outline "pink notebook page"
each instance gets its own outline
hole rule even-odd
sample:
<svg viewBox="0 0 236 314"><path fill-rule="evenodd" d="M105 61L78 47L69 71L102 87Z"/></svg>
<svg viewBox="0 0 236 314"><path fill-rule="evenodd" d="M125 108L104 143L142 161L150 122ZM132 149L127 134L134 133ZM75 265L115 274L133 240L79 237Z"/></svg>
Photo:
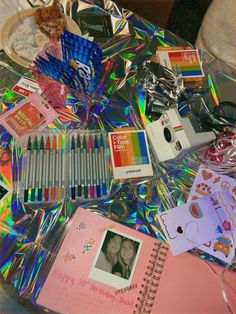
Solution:
<svg viewBox="0 0 236 314"><path fill-rule="evenodd" d="M222 295L220 278L216 275L206 263L206 262L188 253L184 253L174 257L169 251L155 299L155 303L152 310L152 313L159 314L226 314L230 313L225 303ZM224 277L231 285L236 293L236 274L228 270ZM231 290L226 287L231 306L236 314L236 294L233 295ZM220 275L222 271L222 268L209 263L215 272Z"/></svg>
<svg viewBox="0 0 236 314"><path fill-rule="evenodd" d="M139 294L151 255L155 246L156 240L134 230L91 212L85 209L79 208L73 218L68 232L48 276L37 299L38 304L54 311L67 314L74 313L92 314L95 313L105 313L128 314L133 313ZM115 234L123 239L130 239L136 246L136 250L132 266L130 270L130 277L126 278L119 277L111 273L107 270L101 270L101 267L108 265L97 266L97 260L101 253L104 242L108 234Z"/></svg>

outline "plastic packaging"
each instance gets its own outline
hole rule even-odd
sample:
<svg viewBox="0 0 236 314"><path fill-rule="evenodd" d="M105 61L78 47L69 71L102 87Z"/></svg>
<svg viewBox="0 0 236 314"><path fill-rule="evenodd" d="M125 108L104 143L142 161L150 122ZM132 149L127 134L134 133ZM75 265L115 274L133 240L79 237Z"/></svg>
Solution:
<svg viewBox="0 0 236 314"><path fill-rule="evenodd" d="M67 144L69 171L69 181L68 195L71 200L90 199L106 198L109 194L110 178L110 164L107 143L107 136L106 132L99 130L93 130L91 131L87 130L85 131L71 131L68 135Z"/></svg>
<svg viewBox="0 0 236 314"><path fill-rule="evenodd" d="M48 130L41 133L32 133L23 138L23 154L21 184L21 200L26 203L49 202L57 202L66 198L74 201L91 200L108 197L109 193L110 177L109 155L107 145L107 137L106 132L100 130L86 131L80 131L70 130L68 133Z"/></svg>
<svg viewBox="0 0 236 314"><path fill-rule="evenodd" d="M56 202L62 200L65 196L65 136L63 133L50 131L45 131L40 134L38 133L32 133L24 138L23 147L22 177L21 180L21 200L26 203L45 202Z"/></svg>

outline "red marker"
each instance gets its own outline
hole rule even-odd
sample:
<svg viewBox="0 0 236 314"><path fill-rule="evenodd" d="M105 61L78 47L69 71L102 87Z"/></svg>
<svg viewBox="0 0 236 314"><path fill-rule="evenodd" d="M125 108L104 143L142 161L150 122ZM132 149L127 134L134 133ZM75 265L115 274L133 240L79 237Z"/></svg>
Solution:
<svg viewBox="0 0 236 314"><path fill-rule="evenodd" d="M50 184L51 199L53 202L56 198L56 191L55 187L56 183L56 151L57 147L56 136L53 136L52 143L51 159L50 166L50 174L51 174L50 178L51 186Z"/></svg>
<svg viewBox="0 0 236 314"><path fill-rule="evenodd" d="M57 158L56 171L58 171L58 173L56 172L56 181L58 177L57 194L58 200L61 200L62 198L62 171L63 166L62 157L62 148L63 150L62 141L62 137L60 134L58 138L57 156Z"/></svg>

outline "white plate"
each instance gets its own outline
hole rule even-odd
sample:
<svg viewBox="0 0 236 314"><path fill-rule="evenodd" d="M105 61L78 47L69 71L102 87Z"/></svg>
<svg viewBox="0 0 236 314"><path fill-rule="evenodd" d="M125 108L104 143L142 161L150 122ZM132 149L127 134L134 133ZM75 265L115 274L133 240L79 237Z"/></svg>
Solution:
<svg viewBox="0 0 236 314"><path fill-rule="evenodd" d="M4 50L9 57L17 63L23 66L28 68L30 62L15 53L10 44L10 37L22 20L32 15L32 13L37 9L33 8L23 10L15 13L8 18L5 22L2 28L2 30L0 34L0 41ZM82 35L79 27L74 20L73 20L68 16L66 16L66 22L68 30L78 35Z"/></svg>

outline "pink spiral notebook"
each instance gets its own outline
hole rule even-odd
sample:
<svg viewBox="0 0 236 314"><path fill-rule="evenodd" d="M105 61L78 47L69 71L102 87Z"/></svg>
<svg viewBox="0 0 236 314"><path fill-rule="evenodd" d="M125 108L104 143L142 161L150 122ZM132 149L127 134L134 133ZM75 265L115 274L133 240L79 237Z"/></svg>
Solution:
<svg viewBox="0 0 236 314"><path fill-rule="evenodd" d="M74 313L89 314L96 313L113 314L151 313L170 314L185 313L218 314L229 313L221 291L221 282L216 273L220 273L223 269L213 265L209 266L202 260L187 253L174 257L168 250L168 246L155 239L82 208L78 208L72 220L66 236L37 298L37 304L59 313L66 314ZM232 272L227 272L227 279L236 291L236 275Z"/></svg>

